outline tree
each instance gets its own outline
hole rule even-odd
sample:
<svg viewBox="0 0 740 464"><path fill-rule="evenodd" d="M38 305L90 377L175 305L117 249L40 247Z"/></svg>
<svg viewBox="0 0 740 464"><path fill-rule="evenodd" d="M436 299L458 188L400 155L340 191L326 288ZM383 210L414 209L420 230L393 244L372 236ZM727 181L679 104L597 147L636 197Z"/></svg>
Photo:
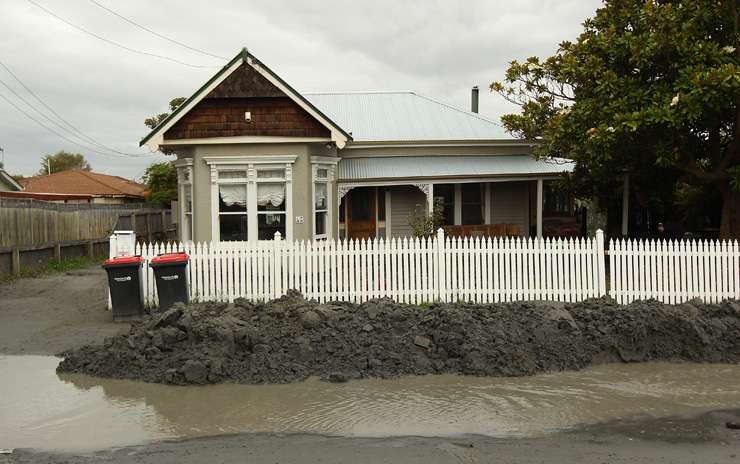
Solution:
<svg viewBox="0 0 740 464"><path fill-rule="evenodd" d="M523 138L539 140L536 156L569 158L576 161L576 171L568 180L572 188L582 194L608 195L624 172L640 174L644 188L667 179L674 183L679 179L690 184L704 184L718 188L722 196L721 237L740 236L740 51L738 0L606 0L594 17L584 22L584 30L575 42L563 41L553 56L542 60L537 57L511 63L503 82L494 82L490 88L521 107L521 113L504 115L501 120L509 132Z"/></svg>
<svg viewBox="0 0 740 464"><path fill-rule="evenodd" d="M165 119L181 105L186 99L185 97L177 97L170 100L169 104L170 112L162 113L145 119L145 125L151 129L153 129Z"/></svg>
<svg viewBox="0 0 740 464"><path fill-rule="evenodd" d="M153 163L147 168L143 177L143 181L147 186L148 192L147 201L161 204L168 207L171 201L177 200L177 185L178 183L176 167L172 161Z"/></svg>
<svg viewBox="0 0 740 464"><path fill-rule="evenodd" d="M43 157L41 161L41 167L36 175L42 175L70 170L78 170L91 171L92 169L90 163L86 160L82 154L65 152L66 151L59 151L54 154L48 154Z"/></svg>
<svg viewBox="0 0 740 464"><path fill-rule="evenodd" d="M172 113L168 112L165 112L145 119L144 124L151 129L153 129L156 127ZM173 112L187 99L184 97L177 97L170 100L169 105L170 111ZM174 150L162 147L161 146L160 150L163 154L168 155L174 154Z"/></svg>

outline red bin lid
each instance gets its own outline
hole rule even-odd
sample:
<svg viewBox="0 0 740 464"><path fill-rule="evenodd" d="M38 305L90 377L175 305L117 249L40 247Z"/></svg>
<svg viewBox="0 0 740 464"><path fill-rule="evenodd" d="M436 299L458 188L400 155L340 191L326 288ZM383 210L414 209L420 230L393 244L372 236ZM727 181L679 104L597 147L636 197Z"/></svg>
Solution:
<svg viewBox="0 0 740 464"><path fill-rule="evenodd" d="M155 257L150 260L150 264L161 264L176 263L187 262L189 258L188 254L184 252L180 252L176 253L167 253L159 255Z"/></svg>
<svg viewBox="0 0 740 464"><path fill-rule="evenodd" d="M132 256L128 257L116 257L103 261L102 265L108 265L129 264L140 264L143 260L143 258L139 256Z"/></svg>

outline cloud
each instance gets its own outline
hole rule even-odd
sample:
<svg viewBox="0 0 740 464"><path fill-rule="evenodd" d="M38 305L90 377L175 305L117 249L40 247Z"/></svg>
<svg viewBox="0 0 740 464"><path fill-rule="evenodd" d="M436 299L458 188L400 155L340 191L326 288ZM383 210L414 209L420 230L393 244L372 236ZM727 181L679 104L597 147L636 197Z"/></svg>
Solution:
<svg viewBox="0 0 740 464"><path fill-rule="evenodd" d="M414 90L461 107L468 107L470 86L481 86L481 113L494 118L515 109L496 95L484 91L490 82L501 78L510 60L552 53L561 40L577 37L581 24L601 3L596 0L475 0L460 2L437 0L359 2L346 0L314 2L271 0L188 2L187 8L176 0L118 2L98 0L105 5L158 32L216 54L231 57L244 45L296 88L306 91L339 90ZM215 72L214 68L195 69L125 51L73 29L24 0L5 1L1 17L0 59L57 111L89 136L123 152L144 152L137 143L148 132L142 121L148 116L164 111L171 97L189 95ZM62 149L82 152L97 171L139 177L151 160L98 155L48 133L0 99L0 146L5 149L5 167L14 173L30 174L38 170L41 155ZM204 56L148 34L101 9L88 0L35 0L69 21L132 48L169 56L193 64L220 65L219 60ZM0 69L0 80L14 85L11 77ZM0 94L14 97L1 85Z"/></svg>

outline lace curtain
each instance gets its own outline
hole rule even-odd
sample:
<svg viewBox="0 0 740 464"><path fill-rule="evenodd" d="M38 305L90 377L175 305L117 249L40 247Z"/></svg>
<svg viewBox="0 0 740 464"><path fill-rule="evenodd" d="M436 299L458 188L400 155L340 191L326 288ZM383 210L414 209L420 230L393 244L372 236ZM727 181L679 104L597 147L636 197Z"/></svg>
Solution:
<svg viewBox="0 0 740 464"><path fill-rule="evenodd" d="M247 203L247 190L245 184L221 184L219 187L220 196L225 205L230 207L236 205L242 207L246 207Z"/></svg>
<svg viewBox="0 0 740 464"><path fill-rule="evenodd" d="M273 184L261 183L257 185L257 202L258 206L265 206L270 204L274 207L280 206L285 201L285 184Z"/></svg>

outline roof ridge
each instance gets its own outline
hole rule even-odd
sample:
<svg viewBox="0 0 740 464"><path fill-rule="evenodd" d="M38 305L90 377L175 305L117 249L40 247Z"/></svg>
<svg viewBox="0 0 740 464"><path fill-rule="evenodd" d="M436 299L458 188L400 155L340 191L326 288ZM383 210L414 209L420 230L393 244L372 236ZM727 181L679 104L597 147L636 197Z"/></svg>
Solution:
<svg viewBox="0 0 740 464"><path fill-rule="evenodd" d="M78 170L69 170L72 171L77 171L79 172L89 179L103 186L117 191L123 194L127 194L124 191L110 184L104 182L100 179L95 176L103 176L112 177L114 176L109 176L105 174L90 172L92 171ZM94 176L90 174L96 174Z"/></svg>
<svg viewBox="0 0 740 464"><path fill-rule="evenodd" d="M450 104L443 102L431 97L421 94L415 93L418 97L423 98L430 101L446 107L448 108L490 123L503 128L503 126L498 122L471 111L468 111Z"/></svg>

